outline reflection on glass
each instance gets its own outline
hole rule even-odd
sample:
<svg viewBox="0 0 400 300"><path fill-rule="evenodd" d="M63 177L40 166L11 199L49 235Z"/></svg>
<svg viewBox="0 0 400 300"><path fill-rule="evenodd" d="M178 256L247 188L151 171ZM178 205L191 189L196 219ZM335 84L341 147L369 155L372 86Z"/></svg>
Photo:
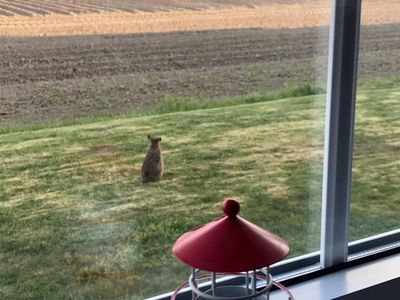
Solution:
<svg viewBox="0 0 400 300"><path fill-rule="evenodd" d="M100 1L18 1L4 0L0 5L0 104L0 268L1 298L72 299L141 299L174 289L187 275L188 269L172 257L171 247L179 235L220 215L219 205L224 197L233 196L241 202L243 217L289 240L292 257L319 249L322 158L328 33L330 1L287 1L283 3L266 0L238 1ZM160 146L166 167L159 182L142 183L140 179L141 167L148 148L148 134L162 138Z"/></svg>
<svg viewBox="0 0 400 300"><path fill-rule="evenodd" d="M360 37L359 72L359 84L356 103L356 117L354 145L350 239L355 240L399 228L398 216L400 212L400 178L399 174L400 154L400 118L400 83L399 79L400 69L400 1L376 1L368 0L363 2L362 15L362 24ZM376 10L376 14L371 13Z"/></svg>

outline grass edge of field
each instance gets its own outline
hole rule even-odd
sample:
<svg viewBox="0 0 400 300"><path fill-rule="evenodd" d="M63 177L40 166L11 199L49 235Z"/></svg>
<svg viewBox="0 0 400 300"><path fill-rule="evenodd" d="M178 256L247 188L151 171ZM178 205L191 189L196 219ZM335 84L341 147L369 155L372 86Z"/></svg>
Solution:
<svg viewBox="0 0 400 300"><path fill-rule="evenodd" d="M133 112L121 113L114 115L96 115L74 119L58 121L46 123L27 123L18 124L0 123L0 135L13 132L24 131L39 130L47 128L53 128L101 122L105 122L117 119L125 119L144 116L172 113L232 106L247 104L281 100L285 99L302 97L314 95L320 95L326 93L326 88L313 84L308 83L295 86L291 86L271 92L251 92L246 95L233 97L209 98L205 99L193 97L176 97L167 95L153 107L143 107ZM392 89L390 88L400 87L400 75L386 78L366 78L358 81L358 90L362 91L371 90Z"/></svg>
<svg viewBox="0 0 400 300"><path fill-rule="evenodd" d="M0 123L0 135L12 132L38 130L49 128L53 128L78 125L101 122L105 122L117 119L124 119L147 116L189 111L234 106L244 104L258 103L263 102L280 100L321 94L325 92L323 88L309 84L290 87L271 92L253 92L243 96L232 97L210 98L206 99L191 97L177 97L166 95L155 105L150 107L142 107L132 112L122 113L110 116L108 115L96 115L74 119L51 122L47 123L5 124Z"/></svg>

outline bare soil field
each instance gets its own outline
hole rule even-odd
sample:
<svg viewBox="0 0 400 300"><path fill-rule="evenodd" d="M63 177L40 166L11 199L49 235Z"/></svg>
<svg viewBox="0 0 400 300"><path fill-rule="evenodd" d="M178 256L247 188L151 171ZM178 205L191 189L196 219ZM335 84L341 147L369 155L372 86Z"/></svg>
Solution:
<svg viewBox="0 0 400 300"><path fill-rule="evenodd" d="M0 36L50 36L73 35L108 34L141 33L177 31L191 31L225 29L262 28L274 29L325 26L329 24L330 16L330 1L323 1L289 0L285 1L267 0L234 0L204 1L181 0L123 1L74 1L72 6L72 1L52 1L50 5L49 1L17 0L0 0ZM363 3L362 21L364 25L387 24L399 22L400 16L400 0L384 1L369 0ZM59 2L78 9L67 8L64 10L47 8Z"/></svg>
<svg viewBox="0 0 400 300"><path fill-rule="evenodd" d="M232 6L254 7L256 5L260 5L273 2L282 3L290 3L294 0L288 0L284 1L280 0L206 0L153 0L149 1L137 0L114 0L110 1L106 0L32 0L5 0L0 2L0 14L7 16L18 15L27 15L31 16L36 14L45 15L56 13L57 14L70 14L95 13L120 11L127 12L152 12L178 10L200 10L210 8L224 8ZM300 0L296 2L303 2L306 0Z"/></svg>
<svg viewBox="0 0 400 300"><path fill-rule="evenodd" d="M269 91L309 82L324 85L327 61L329 7L322 7L318 2L287 1L278 5L270 0L268 7L259 6L261 1L222 0L218 1L152 1L145 4L159 5L156 13L137 8L141 1L51 1L52 5L67 6L72 9L64 14L53 10L50 14L28 11L25 7L50 7L49 1L34 1L24 0L12 1L0 0L0 8L10 13L0 16L0 123L28 123L60 121L95 115L110 115L129 112L140 107L156 104L166 96L214 98L242 96L252 92ZM399 1L388 1L374 6L375 1L368 1L363 4L363 27L361 36L360 77L398 75L400 70L400 46ZM10 10L11 4L17 5L31 16L17 15ZM162 8L162 4L178 3L186 6ZM83 11L72 11L80 5ZM128 3L133 6L124 7Z"/></svg>
<svg viewBox="0 0 400 300"><path fill-rule="evenodd" d="M2 38L0 45L0 86L0 117L2 122L38 122L70 119L97 114L111 114L133 110L144 105L154 104L167 95L181 97L220 97L244 95L254 91L269 91L300 83L317 81L324 85L325 77L327 28L308 28L304 29L276 30L252 29L193 32L180 32L149 34L120 35L32 38ZM360 76L387 76L400 74L400 24L363 27L362 33L360 63Z"/></svg>

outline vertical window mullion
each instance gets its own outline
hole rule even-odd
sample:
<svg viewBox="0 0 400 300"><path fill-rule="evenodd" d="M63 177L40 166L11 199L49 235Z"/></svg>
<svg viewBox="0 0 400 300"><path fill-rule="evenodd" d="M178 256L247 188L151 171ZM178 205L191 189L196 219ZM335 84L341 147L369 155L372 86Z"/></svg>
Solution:
<svg viewBox="0 0 400 300"><path fill-rule="evenodd" d="M323 190L321 229L321 267L328 267L346 261L348 252L348 237L351 184L351 175L355 103L360 22L361 0L333 0L332 20L330 30L328 75L326 115Z"/></svg>

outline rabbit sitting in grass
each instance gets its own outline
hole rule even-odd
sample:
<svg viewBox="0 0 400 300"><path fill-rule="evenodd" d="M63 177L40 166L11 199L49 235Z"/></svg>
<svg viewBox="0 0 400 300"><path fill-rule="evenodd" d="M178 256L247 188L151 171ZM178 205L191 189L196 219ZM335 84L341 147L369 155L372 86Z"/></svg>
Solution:
<svg viewBox="0 0 400 300"><path fill-rule="evenodd" d="M141 168L141 178L143 183L150 182L155 182L160 180L163 173L163 160L160 149L159 144L161 138L152 137L148 134L148 140L150 141L150 145L148 151Z"/></svg>

